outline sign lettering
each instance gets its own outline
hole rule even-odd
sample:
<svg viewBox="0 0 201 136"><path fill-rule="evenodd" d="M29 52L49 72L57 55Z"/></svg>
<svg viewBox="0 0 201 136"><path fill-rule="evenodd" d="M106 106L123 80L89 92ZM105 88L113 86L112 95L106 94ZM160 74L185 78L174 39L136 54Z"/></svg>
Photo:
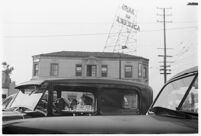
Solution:
<svg viewBox="0 0 201 136"><path fill-rule="evenodd" d="M126 12L131 14L134 15L135 15L135 13L134 9L131 8L124 4L122 6L122 10L126 11Z"/></svg>
<svg viewBox="0 0 201 136"><path fill-rule="evenodd" d="M136 30L139 31L140 31L140 27L137 25L129 21L119 17L118 15L116 20L118 23L122 23L121 24Z"/></svg>

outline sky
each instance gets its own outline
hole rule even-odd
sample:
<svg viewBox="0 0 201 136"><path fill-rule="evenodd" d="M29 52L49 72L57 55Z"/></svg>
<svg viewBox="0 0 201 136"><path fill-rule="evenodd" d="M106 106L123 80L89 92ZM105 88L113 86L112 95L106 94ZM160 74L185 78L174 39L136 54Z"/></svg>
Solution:
<svg viewBox="0 0 201 136"><path fill-rule="evenodd" d="M167 60L175 62L171 64L172 73L168 78L168 79L175 74L187 68L198 65L198 10L196 6L187 6L188 0L168 0L151 0L147 1L143 0L63 0L7 0L1 4L0 40L1 42L1 62L6 61L9 65L14 67L11 77L17 84L31 79L32 75L32 56L44 53L63 51L93 51L102 52L105 45L108 34L119 8L123 4L125 4L137 11L137 20L140 30L136 36L137 41L135 44L137 50L134 55L141 56L149 59L149 82L154 91L154 97L158 92L164 83L163 75L160 74L160 62L163 59L157 56L164 53L162 50L157 48L163 48L163 24L156 21L163 18L158 14L162 14L162 10L159 8L169 8L165 11L172 16L166 16L166 21L173 21L170 23L166 23L166 34L167 48L173 48L168 50L167 49L167 54L173 56Z"/></svg>

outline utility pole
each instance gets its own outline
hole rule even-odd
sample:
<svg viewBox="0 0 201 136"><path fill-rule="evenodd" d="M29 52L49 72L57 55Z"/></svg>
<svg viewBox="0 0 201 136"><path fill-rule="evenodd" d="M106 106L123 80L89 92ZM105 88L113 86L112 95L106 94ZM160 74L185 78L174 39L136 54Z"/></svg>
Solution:
<svg viewBox="0 0 201 136"><path fill-rule="evenodd" d="M166 71L167 73L166 62L166 28L165 15L165 8L163 8L163 19L164 33L164 83L166 83L167 79L167 74Z"/></svg>
<svg viewBox="0 0 201 136"><path fill-rule="evenodd" d="M163 23L163 27L164 43L164 48L157 48L159 49L163 49L164 55L158 55L159 57L163 57L163 62L159 62L159 63L163 63L163 65L159 67L163 67L159 70L164 72L159 74L163 74L164 76L164 83L168 82L167 81L167 75L170 74L171 69L169 69L167 68L171 66L166 64L169 63L173 63L169 61L167 61L167 57L173 57L169 55L167 55L167 48L168 50L166 43L167 43L166 40L166 23L171 21L166 21L166 16L170 16L170 14L166 14L166 9L171 9L169 8L159 8L157 9L161 9L163 10L163 14L162 15L158 14L156 15L163 16L163 21L159 21L157 22L161 22ZM170 72L167 72L168 71Z"/></svg>

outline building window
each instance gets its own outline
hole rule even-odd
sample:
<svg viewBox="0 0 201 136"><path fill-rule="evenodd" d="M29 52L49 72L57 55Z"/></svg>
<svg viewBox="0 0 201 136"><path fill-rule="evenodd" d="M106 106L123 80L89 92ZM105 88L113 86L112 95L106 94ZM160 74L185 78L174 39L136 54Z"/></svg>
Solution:
<svg viewBox="0 0 201 136"><path fill-rule="evenodd" d="M97 66L95 65L87 65L87 76L92 77L96 77Z"/></svg>
<svg viewBox="0 0 201 136"><path fill-rule="evenodd" d="M148 73L146 72L148 72L146 67L143 67L143 78L147 78L148 77Z"/></svg>
<svg viewBox="0 0 201 136"><path fill-rule="evenodd" d="M125 68L125 78L131 78L132 76L132 66L128 65L126 65Z"/></svg>
<svg viewBox="0 0 201 136"><path fill-rule="evenodd" d="M138 65L138 76L141 77L142 75L142 64L140 62Z"/></svg>
<svg viewBox="0 0 201 136"><path fill-rule="evenodd" d="M39 68L39 64L38 63L34 63L33 66L33 76L38 76Z"/></svg>
<svg viewBox="0 0 201 136"><path fill-rule="evenodd" d="M52 63L50 66L50 76L58 76L59 70L59 65L56 63Z"/></svg>
<svg viewBox="0 0 201 136"><path fill-rule="evenodd" d="M108 69L107 65L102 65L101 68L101 76L103 77L107 77Z"/></svg>
<svg viewBox="0 0 201 136"><path fill-rule="evenodd" d="M82 76L82 65L81 64L77 64L76 67L76 76Z"/></svg>

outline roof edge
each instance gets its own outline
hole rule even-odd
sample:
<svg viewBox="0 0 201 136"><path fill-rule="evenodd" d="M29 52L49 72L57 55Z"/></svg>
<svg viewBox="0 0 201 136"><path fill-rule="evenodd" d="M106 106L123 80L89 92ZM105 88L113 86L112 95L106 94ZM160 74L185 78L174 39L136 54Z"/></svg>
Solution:
<svg viewBox="0 0 201 136"><path fill-rule="evenodd" d="M62 51L58 52L46 53L35 55L31 56L34 58L35 57L43 56L47 57L45 56L50 57L60 57L64 58L69 57L74 57L79 58L84 56L67 56L63 55L65 56L60 55L56 55L56 53L66 53L64 52L69 53L80 53L78 54L83 53L89 53L89 55L84 55L87 57L91 56L90 53L95 53L100 54L100 53L104 54L104 53L106 54L117 55L121 54L121 58L132 59L136 58L137 59L142 59L148 61L150 60L147 58L146 58L139 56L127 54L121 53L104 52L93 52L77 51ZM118 59L119 57L114 56L108 57L104 55L102 56L94 56L97 58L113 58Z"/></svg>

